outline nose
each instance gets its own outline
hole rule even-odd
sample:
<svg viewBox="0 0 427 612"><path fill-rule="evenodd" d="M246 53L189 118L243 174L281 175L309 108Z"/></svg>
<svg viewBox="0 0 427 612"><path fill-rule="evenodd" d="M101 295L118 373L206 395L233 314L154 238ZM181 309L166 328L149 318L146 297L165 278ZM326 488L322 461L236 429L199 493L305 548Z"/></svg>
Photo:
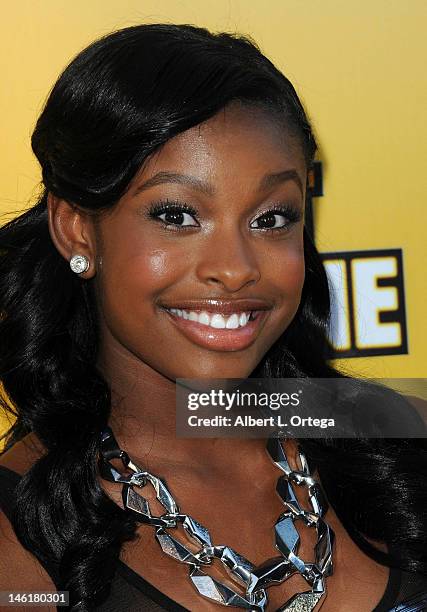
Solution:
<svg viewBox="0 0 427 612"><path fill-rule="evenodd" d="M248 284L254 284L260 280L261 273L253 245L235 228L228 231L223 226L220 237L216 231L210 237L203 246L203 250L199 252L199 260L197 266L197 277L204 283L218 286L222 290L229 292L236 292Z"/></svg>

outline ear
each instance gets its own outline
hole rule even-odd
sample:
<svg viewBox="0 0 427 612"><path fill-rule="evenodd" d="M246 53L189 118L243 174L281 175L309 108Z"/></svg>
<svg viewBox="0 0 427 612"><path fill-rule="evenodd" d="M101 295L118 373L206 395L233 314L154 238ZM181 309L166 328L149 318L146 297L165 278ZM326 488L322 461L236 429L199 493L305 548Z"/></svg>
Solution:
<svg viewBox="0 0 427 612"><path fill-rule="evenodd" d="M76 206L49 193L47 201L49 231L53 242L61 255L69 262L74 255L84 255L89 259L90 265L87 271L79 275L84 278L92 278L96 272L95 266L96 258L96 243L93 217L89 214Z"/></svg>

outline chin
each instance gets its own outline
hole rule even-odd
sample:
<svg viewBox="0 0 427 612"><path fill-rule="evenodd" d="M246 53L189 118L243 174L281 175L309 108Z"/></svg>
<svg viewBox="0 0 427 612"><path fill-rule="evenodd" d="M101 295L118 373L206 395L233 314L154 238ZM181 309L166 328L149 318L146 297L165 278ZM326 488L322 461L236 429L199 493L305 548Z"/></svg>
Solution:
<svg viewBox="0 0 427 612"><path fill-rule="evenodd" d="M188 367L182 367L179 371L175 371L174 376L175 379L181 378L192 379L214 379L237 378L247 378L256 367L257 364L248 364L247 367L242 367L242 363L230 364L227 368L227 365L223 363L218 365L206 363L204 367L198 367L194 368ZM198 365L200 366L200 361Z"/></svg>

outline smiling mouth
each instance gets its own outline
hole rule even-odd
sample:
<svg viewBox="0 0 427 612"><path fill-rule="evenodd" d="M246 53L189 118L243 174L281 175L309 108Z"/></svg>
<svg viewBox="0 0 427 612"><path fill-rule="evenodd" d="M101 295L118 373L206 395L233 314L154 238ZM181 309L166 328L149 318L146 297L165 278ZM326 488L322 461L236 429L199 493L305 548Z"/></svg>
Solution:
<svg viewBox="0 0 427 612"><path fill-rule="evenodd" d="M197 345L214 350L225 351L235 351L244 349L250 346L258 337L261 325L269 312L265 310L237 312L229 314L223 314L218 312L198 311L162 307L162 310L167 314L169 319L180 332Z"/></svg>
<svg viewBox="0 0 427 612"><path fill-rule="evenodd" d="M198 323L216 329L238 329L247 325L249 321L253 321L260 311L249 311L226 314L214 312L210 312L203 310L199 311L171 308L167 310L172 314L180 318Z"/></svg>

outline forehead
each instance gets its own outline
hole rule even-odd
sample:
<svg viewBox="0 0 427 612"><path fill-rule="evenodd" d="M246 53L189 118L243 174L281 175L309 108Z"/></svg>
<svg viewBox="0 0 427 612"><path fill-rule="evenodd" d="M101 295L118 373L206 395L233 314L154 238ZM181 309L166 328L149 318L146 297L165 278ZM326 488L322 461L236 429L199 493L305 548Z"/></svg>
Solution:
<svg viewBox="0 0 427 612"><path fill-rule="evenodd" d="M248 185L257 183L263 175L292 169L296 169L304 186L306 181L306 166L301 146L297 137L287 128L285 123L268 111L258 108L248 107L234 103L204 122L191 128L169 140L161 149L148 159L137 179L147 179L159 172L178 172L194 176L202 180L221 185L231 184L238 185L244 181Z"/></svg>

